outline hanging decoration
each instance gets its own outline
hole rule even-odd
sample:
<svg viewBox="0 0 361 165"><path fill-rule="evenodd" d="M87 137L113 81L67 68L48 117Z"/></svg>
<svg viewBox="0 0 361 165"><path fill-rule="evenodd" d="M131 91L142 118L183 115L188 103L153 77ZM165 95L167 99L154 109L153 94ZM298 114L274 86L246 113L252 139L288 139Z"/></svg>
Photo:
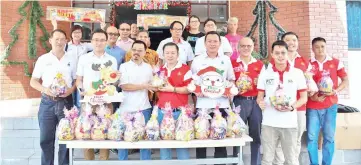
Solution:
<svg viewBox="0 0 361 165"><path fill-rule="evenodd" d="M112 10L109 19L113 27L115 24L115 20L116 14L115 7L117 6L121 6L132 7L136 10L166 10L170 7L175 6L186 6L187 8L187 16L190 17L191 15L191 2L190 4L189 0L170 0L172 1L164 0L135 0L137 1L131 0L114 0L116 1L112 3Z"/></svg>
<svg viewBox="0 0 361 165"><path fill-rule="evenodd" d="M43 33L43 36L40 37L40 42L41 40L42 47L46 49L46 51L50 51L50 49L46 43L47 40L48 42L49 37L49 33L47 32L45 27L41 21L41 17L45 16L44 15L43 11L39 2L40 1L34 1L26 0L18 9L18 13L22 16L18 22L10 29L9 33L12 39L12 40L9 44L5 49L4 54L2 54L1 61L1 65L5 66L16 65L23 65L25 75L30 77L31 75L28 64L26 61L8 61L8 57L10 56L11 50L15 44L18 40L19 36L16 32L16 31L26 18L28 17L30 23L29 24L29 29L28 50L28 56L30 59L34 59L38 56L36 54L37 50L36 33L36 29L37 25L38 25ZM25 10L26 7L29 7L29 12L30 10L29 16L28 14Z"/></svg>
<svg viewBox="0 0 361 165"><path fill-rule="evenodd" d="M255 20L252 25L250 30L246 36L254 38L253 37L257 27L258 27L259 31L259 41L258 39L259 45L259 53L262 59L266 60L268 56L268 43L267 22L266 9L267 5L270 8L269 15L270 20L272 24L277 30L277 39L280 39L283 33L284 35L285 31L281 26L280 26L276 20L275 21L274 15L277 11L277 8L268 0L257 0L257 3L255 8L253 11L253 15L257 16L256 17Z"/></svg>

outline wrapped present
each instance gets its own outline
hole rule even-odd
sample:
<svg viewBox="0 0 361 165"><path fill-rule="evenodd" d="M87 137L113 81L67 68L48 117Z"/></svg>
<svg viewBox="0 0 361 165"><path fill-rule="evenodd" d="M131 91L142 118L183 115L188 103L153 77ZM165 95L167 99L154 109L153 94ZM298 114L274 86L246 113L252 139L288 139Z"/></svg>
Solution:
<svg viewBox="0 0 361 165"><path fill-rule="evenodd" d="M122 114L116 112L111 116L111 120L112 120L111 124L108 130L108 132L107 139L111 140L120 141L124 139L125 125L124 121L123 114Z"/></svg>
<svg viewBox="0 0 361 165"><path fill-rule="evenodd" d="M75 107L74 107L70 110L66 110L68 109L64 108L64 112L65 118L62 118L59 123L58 126L57 132L57 136L59 140L73 140L75 137L75 126L78 115L78 109Z"/></svg>
<svg viewBox="0 0 361 165"><path fill-rule="evenodd" d="M151 141L159 140L160 138L160 127L157 119L158 115L158 106L154 106L150 120L147 122L145 130L145 140L153 140Z"/></svg>
<svg viewBox="0 0 361 165"><path fill-rule="evenodd" d="M153 72L154 76L153 74L152 85L154 87L159 87L164 86L166 82L166 78L165 73L164 71L160 71L159 67L154 67Z"/></svg>
<svg viewBox="0 0 361 165"><path fill-rule="evenodd" d="M96 113L98 117L103 118L109 117L107 118L109 118L112 113L111 109L106 105L104 104L97 106L95 112Z"/></svg>
<svg viewBox="0 0 361 165"><path fill-rule="evenodd" d="M211 117L208 113L208 109L200 109L198 112L198 116L195 120L194 122L195 134L195 138L203 140L204 139L208 139L208 138L210 134L210 124L209 119L210 121Z"/></svg>
<svg viewBox="0 0 361 165"><path fill-rule="evenodd" d="M307 87L307 91L310 92L317 92L318 90L317 84L316 83L313 78L314 73L311 71L307 71L306 73L305 71L305 76Z"/></svg>
<svg viewBox="0 0 361 165"><path fill-rule="evenodd" d="M279 84L275 92L274 96L272 96L270 97L270 101L272 105L273 106L278 109L282 109L288 106L290 106L290 97L287 97L282 84Z"/></svg>
<svg viewBox="0 0 361 165"><path fill-rule="evenodd" d="M93 125L93 121L91 120L92 116L93 115L88 115L82 114L78 119L76 123L75 134L76 139L81 140L87 140L91 139L91 132Z"/></svg>
<svg viewBox="0 0 361 165"><path fill-rule="evenodd" d="M192 118L191 117L193 110L193 108L189 105L185 107L181 107L181 113L176 123L176 140L185 141L193 140L194 138L194 122Z"/></svg>
<svg viewBox="0 0 361 165"><path fill-rule="evenodd" d="M219 109L219 105L217 105L214 111L214 115L212 121L211 120L210 136L212 139L217 140L224 139L226 137L227 127L227 122L223 117Z"/></svg>
<svg viewBox="0 0 361 165"><path fill-rule="evenodd" d="M126 128L124 135L124 140L130 142L135 142L143 139L143 138L145 131L145 120L143 115L141 111L139 111L135 113L128 113L125 118L126 124L125 122Z"/></svg>
<svg viewBox="0 0 361 165"><path fill-rule="evenodd" d="M59 96L65 94L67 86L62 73L57 73L50 86L51 93L56 96Z"/></svg>
<svg viewBox="0 0 361 165"><path fill-rule="evenodd" d="M165 104L164 112L163 110L164 115L163 119L160 125L160 134L162 139L165 140L174 140L175 138L175 121L173 117L173 111L169 102Z"/></svg>
<svg viewBox="0 0 361 165"><path fill-rule="evenodd" d="M230 108L226 110L227 114L228 114L227 119L227 137L231 137L233 138L241 135L246 132L247 128L246 124L244 122L240 116L241 107L239 106L233 109L233 110Z"/></svg>
<svg viewBox="0 0 361 165"><path fill-rule="evenodd" d="M318 85L319 91L324 94L327 93L331 93L333 90L333 82L330 76L330 73L327 71L323 71L321 80L320 81Z"/></svg>
<svg viewBox="0 0 361 165"><path fill-rule="evenodd" d="M92 119L94 124L91 130L91 139L94 140L103 140L107 139L107 133L110 123L110 122L109 118L101 118L97 116L92 116Z"/></svg>
<svg viewBox="0 0 361 165"><path fill-rule="evenodd" d="M241 73L240 76L236 82L236 85L239 90L240 93L243 93L253 89L252 79L245 73Z"/></svg>

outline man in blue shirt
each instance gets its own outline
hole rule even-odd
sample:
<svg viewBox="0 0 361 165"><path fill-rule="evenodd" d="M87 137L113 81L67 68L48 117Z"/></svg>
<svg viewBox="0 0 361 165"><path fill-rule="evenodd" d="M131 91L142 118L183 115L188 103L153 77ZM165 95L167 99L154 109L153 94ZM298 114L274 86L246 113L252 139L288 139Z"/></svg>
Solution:
<svg viewBox="0 0 361 165"><path fill-rule="evenodd" d="M109 26L106 31L108 35L108 41L107 45L105 49L106 53L107 53L112 56L116 58L117 62L117 67L119 70L119 66L124 62L126 51L117 46L116 45L117 40L119 36L119 33L116 27L112 26Z"/></svg>

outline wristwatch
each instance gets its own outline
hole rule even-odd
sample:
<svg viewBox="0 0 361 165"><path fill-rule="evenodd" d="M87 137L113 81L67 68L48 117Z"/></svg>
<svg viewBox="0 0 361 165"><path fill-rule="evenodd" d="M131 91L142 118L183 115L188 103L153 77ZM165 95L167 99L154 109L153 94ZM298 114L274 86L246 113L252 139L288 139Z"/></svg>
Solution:
<svg viewBox="0 0 361 165"><path fill-rule="evenodd" d="M291 111L290 109L291 112L295 110L296 109L292 106L291 105L292 109Z"/></svg>

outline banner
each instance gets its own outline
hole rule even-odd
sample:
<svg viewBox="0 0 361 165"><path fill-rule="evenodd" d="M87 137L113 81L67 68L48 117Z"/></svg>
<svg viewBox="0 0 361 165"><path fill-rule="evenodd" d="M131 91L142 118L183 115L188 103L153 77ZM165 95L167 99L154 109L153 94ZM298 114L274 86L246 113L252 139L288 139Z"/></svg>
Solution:
<svg viewBox="0 0 361 165"><path fill-rule="evenodd" d="M174 21L178 21L182 22L183 25L186 25L188 21L189 18L186 16L173 16L167 15L149 14L138 14L137 17L137 24L139 28L145 24L146 24L150 27L169 27L172 22Z"/></svg>
<svg viewBox="0 0 361 165"><path fill-rule="evenodd" d="M105 22L105 16L106 10L104 9L81 8L66 7L62 7L48 6L47 8L47 12L46 16L47 20L51 20L54 18L58 21L78 22L96 22L100 23L101 22Z"/></svg>

